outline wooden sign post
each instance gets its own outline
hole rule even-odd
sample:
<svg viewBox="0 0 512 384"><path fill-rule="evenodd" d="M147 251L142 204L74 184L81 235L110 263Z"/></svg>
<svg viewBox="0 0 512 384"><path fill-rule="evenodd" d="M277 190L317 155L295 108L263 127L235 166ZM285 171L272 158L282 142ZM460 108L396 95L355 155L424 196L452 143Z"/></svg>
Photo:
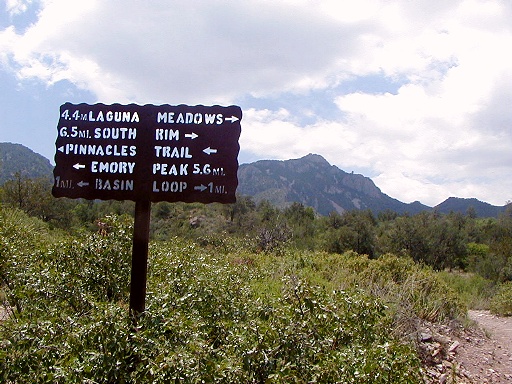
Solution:
<svg viewBox="0 0 512 384"><path fill-rule="evenodd" d="M139 315L145 310L145 300L151 203L163 201L171 202L234 203L236 198L238 159L242 112L237 106L135 105L74 104L66 103L61 106L57 133L54 176L53 196L70 198L131 200L136 202L133 242L130 300L130 310Z"/></svg>
<svg viewBox="0 0 512 384"><path fill-rule="evenodd" d="M147 277L147 268L150 220L151 202L147 200L136 202L135 211L134 228L133 241L131 274L130 297L130 313L136 316L144 312L145 308L146 285Z"/></svg>

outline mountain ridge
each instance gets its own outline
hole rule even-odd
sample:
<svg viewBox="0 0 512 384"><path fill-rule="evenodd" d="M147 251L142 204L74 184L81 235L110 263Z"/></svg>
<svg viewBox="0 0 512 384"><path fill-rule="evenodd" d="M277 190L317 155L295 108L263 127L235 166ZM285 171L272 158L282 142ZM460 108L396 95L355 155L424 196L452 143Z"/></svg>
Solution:
<svg viewBox="0 0 512 384"><path fill-rule="evenodd" d="M44 177L53 178L53 167L48 159L41 155L33 151L29 148L20 144L5 142L0 142L0 185L9 180L13 179L18 172L22 177L33 178Z"/></svg>
<svg viewBox="0 0 512 384"><path fill-rule="evenodd" d="M505 210L505 206L495 206L485 202L483 202L475 198L468 198L450 197L433 208L433 209L440 213L449 213L450 211L459 212L463 210L470 214L472 209L475 215L479 217L496 217Z"/></svg>
<svg viewBox="0 0 512 384"><path fill-rule="evenodd" d="M333 211L340 213L353 209L368 209L379 212L388 209L400 213L408 212L412 214L430 208L422 204L406 204L383 193L374 183L371 179L360 174L348 173L329 163L322 156L315 154L309 154L301 158L288 160L262 160L247 164L240 164L238 173L239 179L238 193L251 196L257 201L265 199L277 206L283 207L295 201L312 207L320 214L327 215Z"/></svg>
<svg viewBox="0 0 512 384"><path fill-rule="evenodd" d="M251 163L240 165L238 173L239 180L238 193L251 196L258 202L264 199L281 208L294 202L298 202L312 207L320 214L327 215L332 212L342 213L352 209L369 209L375 213L389 210L402 214L414 214L424 211L433 210L443 213L457 212L465 214L471 209L471 213L479 217L495 217L500 213L504 211L505 207L494 206L476 199L468 199L452 197L433 207L425 205L418 201L410 203L404 203L383 193L370 178L360 174L348 173L329 163L320 155L311 153L303 157L289 160L262 160Z"/></svg>
<svg viewBox="0 0 512 384"><path fill-rule="evenodd" d="M505 206L494 206L476 199L451 197L432 208L417 201L410 203L404 203L383 193L371 179L361 174L348 173L331 164L321 155L311 153L300 158L285 160L260 160L252 163L240 164L238 171L238 194L252 196L256 202L267 200L276 206L282 208L296 202L313 207L319 214L326 215L332 212L342 213L354 209L369 209L375 213L389 210L402 214L406 213L414 214L427 210L433 210L443 213L457 212L467 214L469 210L478 217L495 217L505 210ZM53 178L53 167L49 160L21 144L9 143L0 143L0 185L14 177L17 172L28 178L45 177Z"/></svg>

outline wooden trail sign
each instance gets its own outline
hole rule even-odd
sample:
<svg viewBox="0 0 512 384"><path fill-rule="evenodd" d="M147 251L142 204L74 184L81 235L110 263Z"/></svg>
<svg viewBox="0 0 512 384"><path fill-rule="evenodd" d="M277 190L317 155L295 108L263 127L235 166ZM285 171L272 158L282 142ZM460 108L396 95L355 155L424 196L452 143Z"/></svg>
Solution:
<svg viewBox="0 0 512 384"><path fill-rule="evenodd" d="M168 105L157 106L151 105L93 105L67 103L61 106L57 133L53 192L54 197L63 197L93 199L142 200L175 202L179 201L208 203L213 202L230 203L235 201L237 177L241 112L239 107Z"/></svg>
<svg viewBox="0 0 512 384"><path fill-rule="evenodd" d="M78 104L65 103L60 108L60 116L57 128L53 196L70 198L130 200L136 201L133 245L130 308L139 314L144 311L150 212L151 202L165 201L169 202L234 203L236 198L238 159L242 112L239 106L164 105Z"/></svg>

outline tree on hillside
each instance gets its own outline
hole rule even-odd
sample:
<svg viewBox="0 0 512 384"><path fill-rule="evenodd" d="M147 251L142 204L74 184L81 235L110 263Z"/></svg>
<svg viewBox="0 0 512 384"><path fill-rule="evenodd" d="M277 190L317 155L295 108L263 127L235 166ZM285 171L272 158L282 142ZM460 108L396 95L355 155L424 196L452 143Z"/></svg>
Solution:
<svg viewBox="0 0 512 384"><path fill-rule="evenodd" d="M429 246L429 257L425 262L437 269L451 268L464 268L466 264L466 259L467 253L465 240L463 235L464 221L462 215L454 213L429 222L426 229L427 239Z"/></svg>
<svg viewBox="0 0 512 384"><path fill-rule="evenodd" d="M423 227L417 217L405 216L401 216L388 223L386 228L380 238L379 244L383 253L406 254L412 257L415 262L424 261L428 256L429 249Z"/></svg>
<svg viewBox="0 0 512 384"><path fill-rule="evenodd" d="M315 213L313 208L304 206L302 203L295 202L283 210L283 216L293 235L293 243L300 248L313 248L314 246L316 232L315 219Z"/></svg>
<svg viewBox="0 0 512 384"><path fill-rule="evenodd" d="M28 213L29 215L38 217L48 222L50 214L51 199L54 199L51 195L51 182L45 178L30 179L25 177L22 177L20 173L16 173L13 179L6 182L3 186L3 192L4 203L8 205L22 210Z"/></svg>
<svg viewBox="0 0 512 384"><path fill-rule="evenodd" d="M21 176L21 173L16 173L14 178L4 183L2 187L2 203L8 206L20 209L30 215L59 226L70 227L73 217L72 209L75 204L68 199L56 199L51 194L52 183L49 179L42 177L33 179Z"/></svg>
<svg viewBox="0 0 512 384"><path fill-rule="evenodd" d="M500 216L496 224L496 228L490 242L490 252L496 255L497 259L502 261L503 265L499 278L503 281L507 281L512 280L512 211L509 207L510 203L504 213Z"/></svg>
<svg viewBox="0 0 512 384"><path fill-rule="evenodd" d="M280 214L280 210L274 206L267 200L263 200L258 203L257 207L257 211L259 216L260 222L265 225L268 224L275 224L279 220Z"/></svg>
<svg viewBox="0 0 512 384"><path fill-rule="evenodd" d="M398 254L404 253L409 255L417 262L422 262L439 270L447 268L464 268L466 264L467 251L466 246L466 219L463 215L456 213L442 215L436 212L422 212L413 216L402 216L385 224L379 243L383 251Z"/></svg>
<svg viewBox="0 0 512 384"><path fill-rule="evenodd" d="M229 220L233 225L235 232L250 232L254 230L257 224L256 209L256 204L253 199L249 196L237 196L236 202L230 205L229 214Z"/></svg>
<svg viewBox="0 0 512 384"><path fill-rule="evenodd" d="M365 254L372 258L376 256L375 238L376 234L375 229L377 223L371 211L367 210L362 211L358 210L351 210L340 215L334 212L327 218L326 239L325 249L330 252L341 253L352 250L360 254Z"/></svg>

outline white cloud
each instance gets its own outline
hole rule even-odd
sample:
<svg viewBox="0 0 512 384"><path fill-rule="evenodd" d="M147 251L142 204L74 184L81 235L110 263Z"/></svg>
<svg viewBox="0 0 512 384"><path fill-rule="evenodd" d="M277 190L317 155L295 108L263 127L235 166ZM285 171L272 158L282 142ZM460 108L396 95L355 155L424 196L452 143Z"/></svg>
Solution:
<svg viewBox="0 0 512 384"><path fill-rule="evenodd" d="M314 100L298 114L291 108L258 108L257 103L249 104L244 112L241 148L259 158L289 158L317 152L343 169L369 171L380 188L391 196L406 201L418 200L435 205L448 196L476 197L499 205L511 198L512 148L512 61L508 47L512 46L512 5L499 0L417 0L361 0L356 3L331 0L313 1L192 1L188 0L139 2L43 0L37 20L21 33L9 27L0 32L0 63L16 72L19 79L38 79L48 86L64 79L94 93L100 102L176 103L227 104L251 95L257 101L277 102L291 93L306 100L324 90L324 98L339 108L338 119L318 114ZM399 88L380 93L344 89L347 80L362 83L373 76L383 76L399 84ZM7 8L12 15L23 13L32 2L8 0Z"/></svg>
<svg viewBox="0 0 512 384"><path fill-rule="evenodd" d="M28 7L32 2L32 0L6 0L6 2L5 6L6 10L11 16L13 15L17 15L24 12L28 9Z"/></svg>
<svg viewBox="0 0 512 384"><path fill-rule="evenodd" d="M101 89L95 89L96 84L112 81L110 88L120 87L128 97L147 100L151 99L193 101L201 98L220 99L232 98L241 93L260 94L283 90L325 86L324 71L332 66L340 53L351 52L355 38L348 36L351 31L305 8L294 7L291 15L288 5L277 2L199 2L179 1L170 6L165 2L148 2L142 7L138 1L124 1L122 7L117 3L95 1L78 3L65 0L49 1L37 22L24 34L20 36L13 52L15 60L22 68L21 75L37 77L50 82L48 72L66 71L103 98L112 99L118 95L101 94ZM75 70L83 61L95 63L100 70L96 77L108 76L95 81L81 76L82 70ZM48 55L56 59L48 62Z"/></svg>
<svg viewBox="0 0 512 384"><path fill-rule="evenodd" d="M302 126L298 125L288 111L282 109L274 113L268 110L260 110L251 109L244 111L242 135L240 141L241 147L248 151L261 154L264 158L283 159L296 158L311 152L321 154L328 159L336 159L344 153L352 153L358 139L358 135L340 123L324 121L318 122L312 125ZM348 159L343 164L354 166L356 162L362 161L363 157Z"/></svg>

